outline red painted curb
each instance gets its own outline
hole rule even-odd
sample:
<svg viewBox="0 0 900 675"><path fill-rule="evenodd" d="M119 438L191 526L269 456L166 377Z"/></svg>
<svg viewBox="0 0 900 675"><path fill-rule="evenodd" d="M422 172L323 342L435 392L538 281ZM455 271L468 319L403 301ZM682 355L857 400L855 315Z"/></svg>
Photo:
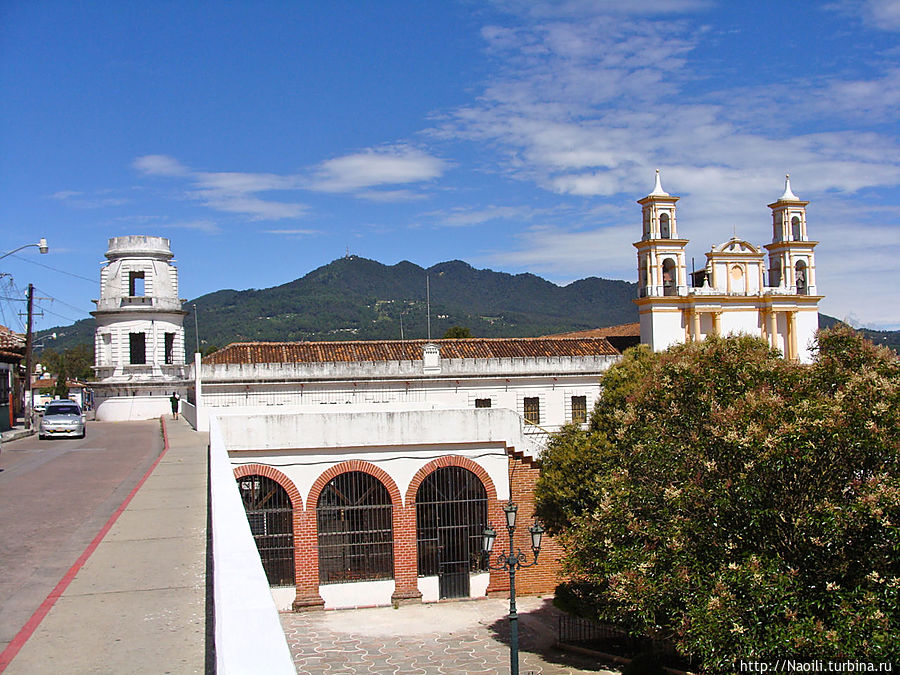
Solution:
<svg viewBox="0 0 900 675"><path fill-rule="evenodd" d="M155 469L168 450L169 444L164 416L160 418L164 443L163 450L158 457L80 556L9 644L0 654L0 674L4 671L13 660L69 585L76 575L99 545L102 540L139 490Z"/></svg>

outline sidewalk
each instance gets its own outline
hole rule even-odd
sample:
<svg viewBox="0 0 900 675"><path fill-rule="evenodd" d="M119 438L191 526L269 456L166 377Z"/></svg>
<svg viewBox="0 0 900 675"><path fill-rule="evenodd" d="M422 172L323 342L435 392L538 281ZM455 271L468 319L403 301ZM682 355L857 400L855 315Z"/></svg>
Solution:
<svg viewBox="0 0 900 675"><path fill-rule="evenodd" d="M44 672L99 673L165 672L198 673L205 672L206 636L207 435L194 432L184 420L165 419L169 448L127 505L5 671L9 674Z"/></svg>
<svg viewBox="0 0 900 675"><path fill-rule="evenodd" d="M23 417L20 416L16 418L16 424L11 429L0 432L0 439L2 439L2 443L10 442L18 439L27 437L36 433L36 429L25 429Z"/></svg>

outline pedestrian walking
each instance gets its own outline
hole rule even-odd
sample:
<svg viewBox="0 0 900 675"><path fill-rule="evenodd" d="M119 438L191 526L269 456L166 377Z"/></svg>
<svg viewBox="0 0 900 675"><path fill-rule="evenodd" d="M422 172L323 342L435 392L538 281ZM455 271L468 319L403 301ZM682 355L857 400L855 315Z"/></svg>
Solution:
<svg viewBox="0 0 900 675"><path fill-rule="evenodd" d="M173 392L172 396L170 397L170 401L173 417L174 419L178 419L179 404L180 398L179 394L177 392Z"/></svg>

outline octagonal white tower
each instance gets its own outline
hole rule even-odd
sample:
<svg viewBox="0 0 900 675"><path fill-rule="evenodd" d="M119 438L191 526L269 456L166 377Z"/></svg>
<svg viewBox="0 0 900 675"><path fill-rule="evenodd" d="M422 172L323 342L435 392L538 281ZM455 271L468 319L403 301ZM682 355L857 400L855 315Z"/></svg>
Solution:
<svg viewBox="0 0 900 675"><path fill-rule="evenodd" d="M178 296L178 277L168 238L132 235L110 238L105 264L101 271L101 291L96 310L92 312L97 324L95 335L95 369L99 382L95 389L98 419L148 419L170 411L169 398L174 390L184 394L185 359L182 300Z"/></svg>

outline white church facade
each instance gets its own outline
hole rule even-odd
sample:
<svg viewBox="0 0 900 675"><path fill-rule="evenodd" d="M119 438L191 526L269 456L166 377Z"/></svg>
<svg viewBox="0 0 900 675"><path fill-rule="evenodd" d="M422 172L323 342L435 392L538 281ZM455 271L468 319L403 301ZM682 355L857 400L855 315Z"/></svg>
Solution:
<svg viewBox="0 0 900 675"><path fill-rule="evenodd" d="M818 301L814 249L817 243L808 238L806 212L807 203L794 195L787 176L784 192L778 200L768 205L772 213L772 242L761 247L735 237L709 250L703 270L688 274L685 248L690 240L679 238L675 204L679 198L663 191L657 171L655 190L641 200L643 220L642 239L636 243L639 285L637 303L640 315L641 341L658 351L683 342L702 339L708 335L746 334L763 338L787 358L805 363L812 360L811 348L818 325Z"/></svg>

